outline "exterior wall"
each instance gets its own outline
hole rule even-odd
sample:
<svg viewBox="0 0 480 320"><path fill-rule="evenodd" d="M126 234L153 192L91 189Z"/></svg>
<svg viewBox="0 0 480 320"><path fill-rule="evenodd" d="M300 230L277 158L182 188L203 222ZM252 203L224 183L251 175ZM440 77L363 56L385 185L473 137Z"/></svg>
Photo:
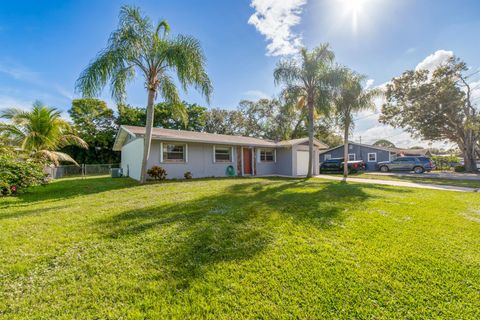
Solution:
<svg viewBox="0 0 480 320"><path fill-rule="evenodd" d="M161 141L153 140L147 167L148 169L157 164L166 170L168 179L184 179L184 172L191 171L193 178L210 177L222 177L227 176L226 171L228 166L232 165L235 170L235 174L238 175L237 164L236 165L237 157L237 148L234 147L232 158L233 162L228 163L224 162L214 162L213 144L189 143L177 142L183 144L187 144L187 163L178 163L160 162L160 147ZM176 142L168 141L170 143L174 143Z"/></svg>
<svg viewBox="0 0 480 320"><path fill-rule="evenodd" d="M268 150L272 150L274 149L266 148L256 148L255 151L255 159L256 171L256 175L262 176L263 175L270 175L277 174L277 161L263 162L260 159L260 151L263 149ZM274 153L274 157L276 161L276 157ZM278 151L273 151L276 152Z"/></svg>
<svg viewBox="0 0 480 320"><path fill-rule="evenodd" d="M292 176L297 176L297 159L296 152L299 151L307 151L308 153L309 149L308 144L307 145L301 144L303 145L297 145L292 147ZM314 147L313 160L313 175L318 175L319 173L319 165L320 167L319 158L319 151L317 147Z"/></svg>
<svg viewBox="0 0 480 320"><path fill-rule="evenodd" d="M351 153L355 154L356 160L363 160L366 165L366 170L371 171L377 170L377 163L383 161L390 161L389 155L389 151L373 148L374 147L361 146L353 144L349 144L349 148L348 153L351 154ZM343 158L344 146L340 146L337 148L323 153L319 156L322 163L325 159L325 155L330 154L332 158ZM368 153L377 153L377 162L368 162Z"/></svg>
<svg viewBox="0 0 480 320"><path fill-rule="evenodd" d="M292 148L287 147L285 148L277 148L276 151L276 174L287 176L291 176L293 175L292 166Z"/></svg>
<svg viewBox="0 0 480 320"><path fill-rule="evenodd" d="M143 155L144 146L143 143L144 139L141 138L132 140L123 146L121 152L121 167L123 171L123 174L137 180L140 180L141 174L141 166Z"/></svg>

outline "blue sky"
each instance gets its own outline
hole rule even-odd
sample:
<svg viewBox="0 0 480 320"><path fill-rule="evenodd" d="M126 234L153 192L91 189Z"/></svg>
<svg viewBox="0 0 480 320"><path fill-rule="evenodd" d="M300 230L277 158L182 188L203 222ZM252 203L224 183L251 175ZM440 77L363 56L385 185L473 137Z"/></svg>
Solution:
<svg viewBox="0 0 480 320"><path fill-rule="evenodd" d="M208 72L214 83L214 94L210 107L235 108L241 99L255 99L276 94L279 90L273 83L272 72L278 60L290 54L301 45L311 48L323 42L329 42L336 54L337 61L367 75L374 85L381 85L405 70L416 68L423 60L425 65L434 66L453 53L465 60L473 69L480 66L478 32L480 28L480 2L471 0L446 1L418 0L278 0L197 1L193 0L161 1L128 1L137 6L154 20L167 19L172 27L172 32L192 35L200 40L208 60ZM116 27L119 8L124 2L106 1L3 1L0 5L0 107L17 106L27 108L36 99L63 110L68 110L74 91L74 83L81 71L105 44L111 31ZM415 142L402 131L379 125L375 114L360 114L353 137L368 143L380 136L387 137L404 147ZM129 87L128 103L144 107L147 95L140 78ZM205 104L201 97L193 91L183 95L187 101ZM115 109L107 89L102 97Z"/></svg>

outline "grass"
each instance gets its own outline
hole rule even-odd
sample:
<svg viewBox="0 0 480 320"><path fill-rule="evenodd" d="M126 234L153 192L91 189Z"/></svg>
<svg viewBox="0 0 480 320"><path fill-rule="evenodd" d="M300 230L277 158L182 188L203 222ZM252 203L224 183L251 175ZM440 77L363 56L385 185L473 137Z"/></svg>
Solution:
<svg viewBox="0 0 480 320"><path fill-rule="evenodd" d="M399 181L420 183L427 184L433 184L444 185L465 187L476 188L480 188L480 180L458 180L442 178L430 178L419 175L416 177L400 176L382 175L370 174L372 173L367 174L360 172L361 173L352 174L348 175L353 178L371 179L378 180L382 180ZM338 176L342 176L339 173Z"/></svg>
<svg viewBox="0 0 480 320"><path fill-rule="evenodd" d="M326 318L344 319L443 318L479 319L480 312L480 195L317 180L283 179L279 178L198 180L140 186L128 179L94 178L61 180L19 196L0 199L0 319L131 319L200 318L223 319L261 318L266 319L297 318L311 319Z"/></svg>

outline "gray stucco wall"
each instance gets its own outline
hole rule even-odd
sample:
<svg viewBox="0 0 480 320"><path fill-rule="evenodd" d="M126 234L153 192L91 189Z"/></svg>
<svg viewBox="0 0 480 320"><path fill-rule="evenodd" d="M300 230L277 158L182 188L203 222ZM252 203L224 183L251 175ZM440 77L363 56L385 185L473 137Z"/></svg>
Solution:
<svg viewBox="0 0 480 320"><path fill-rule="evenodd" d="M233 161L228 163L224 162L214 162L213 157L213 144L187 143L187 163L176 163L160 162L160 141L155 140L153 141L147 167L150 168L155 165L158 165L164 168L167 172L167 178L171 179L175 178L183 180L185 172L190 171L194 178L209 177L220 177L227 176L226 171L228 166L231 165L235 168L235 172L237 175L236 156L236 148L234 148L233 155ZM179 142L177 143L185 144L185 142ZM169 143L173 143L170 140Z"/></svg>
<svg viewBox="0 0 480 320"><path fill-rule="evenodd" d="M277 148L276 155L277 160L276 167L277 174L282 175L288 176L292 176L292 148L284 147L286 148Z"/></svg>
<svg viewBox="0 0 480 320"><path fill-rule="evenodd" d="M257 175L269 175L276 174L277 172L277 166L278 160L277 162L273 161L269 162L262 162L260 158L260 152L263 148L256 148L256 157L255 155L256 163L256 171ZM275 149L270 149L266 148L265 150L273 150Z"/></svg>
<svg viewBox="0 0 480 320"><path fill-rule="evenodd" d="M144 148L143 143L144 139L137 139L129 140L129 142L122 147L121 154L121 167L123 171L123 174L137 180L140 180L141 172L141 165L143 156L143 152Z"/></svg>
<svg viewBox="0 0 480 320"><path fill-rule="evenodd" d="M389 155L389 151L373 148L374 147L361 146L353 144L349 144L349 148L348 153L351 154L355 154L356 160L362 160L366 163L367 170L372 171L377 169L377 163L383 161L390 161ZM338 148L331 150L327 152L321 153L320 157L320 161L323 162L326 154L330 154L332 158L343 158L344 154L344 146L339 146ZM368 153L377 153L377 162L368 162Z"/></svg>

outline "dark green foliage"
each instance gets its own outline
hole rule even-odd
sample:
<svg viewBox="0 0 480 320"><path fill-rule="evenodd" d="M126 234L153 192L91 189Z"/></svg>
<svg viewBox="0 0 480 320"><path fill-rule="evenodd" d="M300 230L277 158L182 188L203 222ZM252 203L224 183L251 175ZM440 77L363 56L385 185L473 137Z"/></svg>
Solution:
<svg viewBox="0 0 480 320"><path fill-rule="evenodd" d="M0 155L0 195L8 195L22 190L28 187L36 185L44 184L49 181L43 171L44 164L34 160L29 159L27 160L23 159L12 153L5 153Z"/></svg>
<svg viewBox="0 0 480 320"><path fill-rule="evenodd" d="M154 116L154 127L158 127L172 129L177 129L193 131L203 131L205 126L206 114L206 108L195 104L190 104L184 101L181 108L177 105L163 102L155 105ZM117 121L118 125L126 125L145 126L146 120L146 112L145 108L134 107L129 105L119 105L118 108L119 115Z"/></svg>
<svg viewBox="0 0 480 320"><path fill-rule="evenodd" d="M466 171L465 166L461 165L457 165L459 166L455 166L454 171L458 173L462 173Z"/></svg>
<svg viewBox="0 0 480 320"><path fill-rule="evenodd" d="M188 171L184 173L184 178L187 179L192 179L193 177L191 172L189 171Z"/></svg>
<svg viewBox="0 0 480 320"><path fill-rule="evenodd" d="M167 175L166 170L163 168L159 166L153 166L153 167L147 170L147 174L151 176L154 180L165 180Z"/></svg>
<svg viewBox="0 0 480 320"><path fill-rule="evenodd" d="M102 163L106 164L117 163L120 161L120 153L112 150L113 145L117 128L115 122L115 118L113 110L109 108L105 102L101 100L90 98L76 99L72 101L72 106L69 112L71 118L74 124L74 128L79 136L89 145L88 149L83 149L76 147L67 147L66 149L78 163L85 163L89 164Z"/></svg>

